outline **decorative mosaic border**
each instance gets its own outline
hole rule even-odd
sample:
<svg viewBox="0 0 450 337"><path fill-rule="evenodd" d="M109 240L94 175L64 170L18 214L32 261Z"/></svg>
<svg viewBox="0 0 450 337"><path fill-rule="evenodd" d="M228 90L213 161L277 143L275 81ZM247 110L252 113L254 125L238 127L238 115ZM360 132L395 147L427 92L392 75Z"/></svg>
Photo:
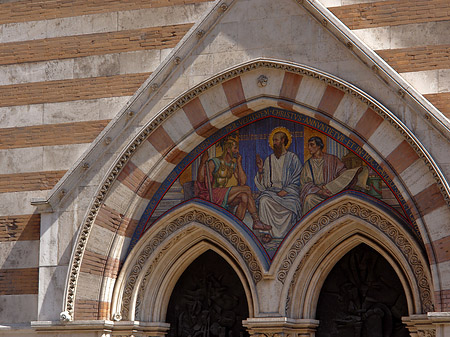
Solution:
<svg viewBox="0 0 450 337"><path fill-rule="evenodd" d="M250 71L261 68L276 69L299 74L320 80L353 96L366 104L398 130L432 172L441 193L446 202L450 207L450 193L449 188L446 184L442 174L434 161L418 140L407 129L398 118L391 114L373 99L370 98L351 85L332 76L311 68L277 60L266 60L258 59L222 73L212 79L201 84L186 93L156 116L139 134L135 139L121 155L117 162L103 183L91 205L89 212L81 228L75 249L71 264L65 299L65 309L72 318L73 316L77 283L82 259L89 235L96 216L108 193L120 172L147 137L167 119L186 104L209 89L228 80Z"/></svg>

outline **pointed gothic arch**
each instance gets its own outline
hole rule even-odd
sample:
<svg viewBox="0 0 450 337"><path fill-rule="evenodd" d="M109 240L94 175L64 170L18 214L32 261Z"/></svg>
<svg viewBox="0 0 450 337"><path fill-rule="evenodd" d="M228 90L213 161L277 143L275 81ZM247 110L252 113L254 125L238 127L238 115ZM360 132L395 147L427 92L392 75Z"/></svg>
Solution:
<svg viewBox="0 0 450 337"><path fill-rule="evenodd" d="M376 251L387 260L396 273L402 284L407 299L409 315L425 313L434 309L433 286L431 279L431 274L422 248L414 237L401 225L401 221L378 206L352 195L342 195L324 205L308 216L304 224L292 233L283 253L283 258L278 262L279 268L276 276L284 285L283 296L279 306L284 308L288 317L307 319L315 319L317 304L322 286L331 270L344 255L360 244L365 244Z"/></svg>
<svg viewBox="0 0 450 337"><path fill-rule="evenodd" d="M256 284L261 280L264 267L259 262L258 254L259 249L243 230L234 221L227 218L210 207L190 202L164 217L147 233L132 251L117 280L114 291L112 310L114 317L129 321L137 320L155 322L164 322L170 296L177 281L189 265L204 252L211 250L223 258L233 269L238 276L245 291L251 317L258 308L256 292Z"/></svg>

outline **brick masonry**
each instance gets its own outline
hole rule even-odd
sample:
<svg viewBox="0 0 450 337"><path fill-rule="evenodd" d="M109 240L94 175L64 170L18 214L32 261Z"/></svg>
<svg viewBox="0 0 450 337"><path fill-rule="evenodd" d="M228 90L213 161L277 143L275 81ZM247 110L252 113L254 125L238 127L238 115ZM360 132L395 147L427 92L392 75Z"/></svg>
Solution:
<svg viewBox="0 0 450 337"><path fill-rule="evenodd" d="M109 122L109 120L100 120L96 121L76 122L70 123L52 124L32 126L0 129L0 149L7 149L57 145L78 144L89 143L93 141Z"/></svg>
<svg viewBox="0 0 450 337"><path fill-rule="evenodd" d="M426 46L411 48L392 49L384 50L378 50L377 53L380 56L399 73L406 72L410 72L440 69L450 69L450 45L436 45L434 46Z"/></svg>
<svg viewBox="0 0 450 337"><path fill-rule="evenodd" d="M53 188L66 172L67 171L44 171L40 172L24 173L12 174L0 175L0 193L15 192L21 191L25 191L48 190Z"/></svg>
<svg viewBox="0 0 450 337"><path fill-rule="evenodd" d="M22 269L4 269L0 270L0 295L15 295L34 294L38 294L38 268L26 268Z"/></svg>
<svg viewBox="0 0 450 337"><path fill-rule="evenodd" d="M137 74L131 74L110 76L87 78L28 83L0 86L0 98L1 96L0 106L11 106L72 101L81 100L86 100L110 97L125 96L132 96L135 92L150 75L152 73L139 73Z"/></svg>
<svg viewBox="0 0 450 337"><path fill-rule="evenodd" d="M67 17L122 11L138 10L140 9L173 6L191 4L206 2L212 0L108 0L107 5L104 0L79 0L70 2L62 0L52 0L32 2L25 0L23 1L11 2L0 4L0 24L44 20Z"/></svg>
<svg viewBox="0 0 450 337"><path fill-rule="evenodd" d="M80 271L96 275L106 276L112 278L117 278L118 272L120 266L120 262L116 259L109 258L100 254L87 250L86 250L84 254L83 261Z"/></svg>
<svg viewBox="0 0 450 337"><path fill-rule="evenodd" d="M412 23L431 22L450 20L450 13L448 4L448 0L414 0L414 6L411 5L411 0L394 0L392 1L381 1L369 3L365 3L329 8L339 19L351 29L358 29L379 27L399 25L403 25Z"/></svg>
<svg viewBox="0 0 450 337"><path fill-rule="evenodd" d="M89 56L96 55L102 55L123 52L157 49L173 48L181 39L193 24L182 24L169 26L147 28L115 32L90 34L52 38L29 41L4 43L0 45L0 65L17 64L21 63L45 61Z"/></svg>
<svg viewBox="0 0 450 337"><path fill-rule="evenodd" d="M31 214L27 215L20 215L0 216L0 242L13 241L38 240L40 239L40 214Z"/></svg>
<svg viewBox="0 0 450 337"><path fill-rule="evenodd" d="M450 290L443 290L439 292L435 292L436 306L435 310L438 311L449 312L450 310Z"/></svg>
<svg viewBox="0 0 450 337"><path fill-rule="evenodd" d="M98 301L94 300L78 300L74 303L77 308L75 312L74 319L77 320L95 320L101 317L108 317L110 313L110 304L108 303Z"/></svg>
<svg viewBox="0 0 450 337"><path fill-rule="evenodd" d="M450 118L450 92L443 92L445 93L429 94L423 96L428 100L448 118Z"/></svg>

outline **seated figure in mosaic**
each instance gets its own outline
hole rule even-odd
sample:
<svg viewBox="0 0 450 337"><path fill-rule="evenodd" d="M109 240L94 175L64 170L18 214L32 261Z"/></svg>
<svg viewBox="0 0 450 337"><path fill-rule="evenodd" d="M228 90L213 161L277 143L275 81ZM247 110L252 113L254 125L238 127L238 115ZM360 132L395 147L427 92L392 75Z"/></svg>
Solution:
<svg viewBox="0 0 450 337"><path fill-rule="evenodd" d="M348 188L358 187L360 189L367 189L366 183L368 178L368 170L366 166L361 166L351 169L347 169L342 161L337 157L323 151L324 145L323 140L319 137L315 136L308 139L308 149L312 157L307 160L302 170L300 179L301 187L300 199L302 204L303 214L307 213L318 204L328 198Z"/></svg>
<svg viewBox="0 0 450 337"><path fill-rule="evenodd" d="M208 153L205 151L201 158L195 185L195 192L196 196L202 199L210 201L228 210L235 212L236 217L243 220L247 211L248 211L253 221L252 229L261 230L270 230L271 227L261 222L257 212L256 205L250 187L246 185L247 177L242 166L242 157L239 151L239 139L235 136L228 136L221 144L223 152L220 156L210 159ZM236 186L228 186L229 181L234 176L239 184Z"/></svg>
<svg viewBox="0 0 450 337"><path fill-rule="evenodd" d="M302 167L299 157L295 154L287 150L292 141L292 137L289 131L283 127L279 127L274 129L269 137L269 143L274 152L263 161L259 155L256 156L256 164L258 171L254 179L256 187L261 192L257 200L259 208L259 216L262 222L271 226L271 235L275 238L283 238L293 226L301 217L301 204L299 200L300 182L300 174Z"/></svg>

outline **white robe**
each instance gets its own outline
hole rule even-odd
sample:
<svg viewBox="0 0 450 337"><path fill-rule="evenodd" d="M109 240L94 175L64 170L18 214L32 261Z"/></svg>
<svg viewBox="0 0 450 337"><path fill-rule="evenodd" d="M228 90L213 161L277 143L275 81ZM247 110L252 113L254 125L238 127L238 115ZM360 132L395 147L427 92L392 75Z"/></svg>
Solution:
<svg viewBox="0 0 450 337"><path fill-rule="evenodd" d="M291 152L287 152L278 159L274 154L265 159L262 175L257 174L255 178L255 185L261 191L261 195L257 199L259 211L259 216L262 222L272 226L271 235L276 238L283 238L291 228L300 218L302 213L301 208L301 204L299 200L301 163L297 155ZM277 193L283 190L287 192L286 196L280 197Z"/></svg>

